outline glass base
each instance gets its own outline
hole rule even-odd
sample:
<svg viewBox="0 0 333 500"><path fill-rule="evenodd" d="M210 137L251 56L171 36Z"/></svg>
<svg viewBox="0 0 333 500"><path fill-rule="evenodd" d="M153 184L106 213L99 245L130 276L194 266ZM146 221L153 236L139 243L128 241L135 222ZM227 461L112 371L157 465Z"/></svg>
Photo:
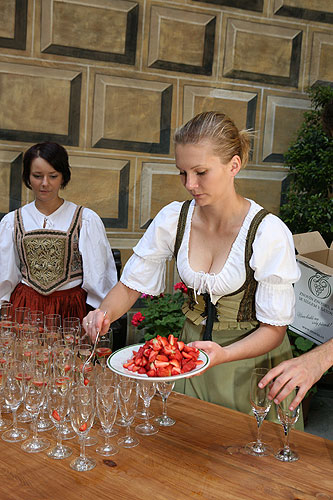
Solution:
<svg viewBox="0 0 333 500"><path fill-rule="evenodd" d="M45 450L49 448L50 444L51 444L49 440L40 438L36 439L32 438L27 441L26 441L21 445L21 449L24 451L28 453L37 453Z"/></svg>
<svg viewBox="0 0 333 500"><path fill-rule="evenodd" d="M128 424L125 419L122 418L124 417L122 417L118 418L115 422L115 424L122 427L126 427Z"/></svg>
<svg viewBox="0 0 333 500"><path fill-rule="evenodd" d="M147 424L146 423L135 426L135 430L136 432L141 435L153 435L157 433L158 431L158 429L151 424Z"/></svg>
<svg viewBox="0 0 333 500"><path fill-rule="evenodd" d="M50 450L47 454L48 457L54 459L63 459L68 457L72 455L73 450L69 447L62 445L56 445L55 447Z"/></svg>
<svg viewBox="0 0 333 500"><path fill-rule="evenodd" d="M4 431L12 427L12 421L7 419L1 418L0 421L0 432Z"/></svg>
<svg viewBox="0 0 333 500"><path fill-rule="evenodd" d="M170 417L166 415L164 416L160 416L155 419L156 422L161 426L166 426L164 427L173 426L176 422L176 421Z"/></svg>
<svg viewBox="0 0 333 500"><path fill-rule="evenodd" d="M299 457L296 452L294 452L289 448L285 448L278 450L278 452L274 455L276 459L277 459L284 462L293 462L298 460L300 458Z"/></svg>
<svg viewBox="0 0 333 500"><path fill-rule="evenodd" d="M131 436L127 437L126 437L118 439L117 444L122 447L125 448L132 448L138 446L139 442L140 441L136 438Z"/></svg>
<svg viewBox="0 0 333 500"><path fill-rule="evenodd" d="M83 457L78 457L78 458L71 462L70 466L72 469L80 472L92 470L96 465L96 461L88 457L82 458Z"/></svg>
<svg viewBox="0 0 333 500"><path fill-rule="evenodd" d="M244 449L245 449L246 453L251 455L258 456L268 456L273 454L274 452L272 448L264 443L255 441L247 444Z"/></svg>
<svg viewBox="0 0 333 500"><path fill-rule="evenodd" d="M88 436L85 440L85 445L88 446L95 446L98 442L98 438L94 436Z"/></svg>
<svg viewBox="0 0 333 500"><path fill-rule="evenodd" d="M30 423L32 420L31 414L25 410L24 409L21 413L17 414L17 421L21 423Z"/></svg>
<svg viewBox="0 0 333 500"><path fill-rule="evenodd" d="M74 439L76 436L76 434L70 425L64 425L61 432L61 439L63 440L67 440ZM58 432L56 429L53 435L57 440Z"/></svg>
<svg viewBox="0 0 333 500"><path fill-rule="evenodd" d="M110 437L113 437L119 434L119 430L114 428L107 434L105 432L103 429L104 428L100 428L97 433L99 436L104 437L107 435Z"/></svg>
<svg viewBox="0 0 333 500"><path fill-rule="evenodd" d="M143 420L149 419L148 420L153 418L155 414L150 410L149 409L146 413L145 409L144 409L141 411L136 412L136 418Z"/></svg>
<svg viewBox="0 0 333 500"><path fill-rule="evenodd" d="M111 456L117 454L119 450L116 446L112 445L102 445L98 447L97 447L95 451L99 454L103 456Z"/></svg>
<svg viewBox="0 0 333 500"><path fill-rule="evenodd" d="M9 442L16 442L26 440L29 435L29 433L26 429L17 427L16 429L12 428L11 429L4 432L1 437L4 441Z"/></svg>
<svg viewBox="0 0 333 500"><path fill-rule="evenodd" d="M39 419L37 422L37 426L38 432L43 432L51 429L55 426L54 425L50 419L44 418L43 419Z"/></svg>

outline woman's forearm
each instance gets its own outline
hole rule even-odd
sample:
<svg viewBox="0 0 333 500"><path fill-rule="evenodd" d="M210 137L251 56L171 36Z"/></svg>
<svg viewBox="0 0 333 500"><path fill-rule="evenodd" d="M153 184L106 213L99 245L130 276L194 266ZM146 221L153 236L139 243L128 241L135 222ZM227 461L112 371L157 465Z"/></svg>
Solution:
<svg viewBox="0 0 333 500"><path fill-rule="evenodd" d="M264 354L279 346L282 342L286 331L286 326L274 326L262 323L259 328L249 335L242 339L224 348L227 362L256 357Z"/></svg>
<svg viewBox="0 0 333 500"><path fill-rule="evenodd" d="M111 322L114 322L130 309L139 297L140 297L141 293L126 286L122 282L118 282L110 291L101 303L99 308L106 313Z"/></svg>

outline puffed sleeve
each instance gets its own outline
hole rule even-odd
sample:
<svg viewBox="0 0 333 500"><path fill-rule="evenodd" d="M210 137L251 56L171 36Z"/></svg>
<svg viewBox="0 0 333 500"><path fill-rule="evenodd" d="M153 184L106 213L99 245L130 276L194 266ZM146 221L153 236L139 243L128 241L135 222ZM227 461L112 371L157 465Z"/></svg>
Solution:
<svg viewBox="0 0 333 500"><path fill-rule="evenodd" d="M114 287L117 282L117 274L116 267L110 245L107 239L105 229L102 221L98 215L90 209L84 208L82 219L82 226L80 231L79 248L82 257L83 267L83 280L82 287L87 293L87 303L96 309L110 290Z"/></svg>
<svg viewBox="0 0 333 500"><path fill-rule="evenodd" d="M285 224L276 216L269 214L263 220L259 226L257 232L253 245L253 254L250 260L250 265L254 272L254 277L258 283L255 300L256 304L256 313L257 319L261 322L277 326L282 326L290 324L293 320L294 316L295 300L293 285L300 277L300 271L296 261L294 245L291 233Z"/></svg>
<svg viewBox="0 0 333 500"><path fill-rule="evenodd" d="M19 260L14 239L14 213L12 212L3 217L0 223L0 303L4 301L9 301L12 292L16 286L21 280L21 274L19 264Z"/></svg>
<svg viewBox="0 0 333 500"><path fill-rule="evenodd" d="M134 253L127 262L124 268L121 278L121 282L130 288L150 295L159 295L165 287L166 261L172 259L173 255L177 226L179 214L182 202L172 202L161 210L156 216L138 243L133 249Z"/></svg>

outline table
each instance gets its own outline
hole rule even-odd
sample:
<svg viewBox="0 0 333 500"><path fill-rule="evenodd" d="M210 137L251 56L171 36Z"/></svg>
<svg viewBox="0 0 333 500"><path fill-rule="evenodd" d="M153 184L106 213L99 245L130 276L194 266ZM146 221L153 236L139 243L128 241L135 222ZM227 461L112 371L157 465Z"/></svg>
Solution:
<svg viewBox="0 0 333 500"><path fill-rule="evenodd" d="M88 447L86 454L97 459L97 467L89 472L77 472L70 469L69 463L78 453L79 447L76 439L65 442L75 450L72 456L60 461L49 459L44 452L36 454L27 454L20 450L21 443L9 444L0 439L0 500L77 500L81 499L110 500L187 500L191 499L204 500L257 500L287 500L333 499L333 442L313 435L291 430L291 443L300 455L300 461L292 463L281 463L272 456L260 458L244 454L241 447L256 438L256 425L254 417L172 392L168 402L168 412L177 422L174 426L160 430L158 434L151 436L139 436L140 444L134 449L120 449L118 454L110 458L117 464L111 468L102 461L106 458L96 454L94 448ZM268 422L263 423L263 439L276 449L282 445L282 426ZM161 399L156 395L151 406L157 416L161 411ZM231 445L236 452L231 455L228 450ZM42 434L53 436L51 431ZM92 428L92 436L98 429Z"/></svg>

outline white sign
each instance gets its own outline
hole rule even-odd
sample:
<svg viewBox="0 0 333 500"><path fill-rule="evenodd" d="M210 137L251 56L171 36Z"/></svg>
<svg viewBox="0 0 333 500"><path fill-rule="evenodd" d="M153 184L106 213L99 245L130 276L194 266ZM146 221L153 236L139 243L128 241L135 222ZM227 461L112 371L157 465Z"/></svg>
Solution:
<svg viewBox="0 0 333 500"><path fill-rule="evenodd" d="M296 300L295 321L288 327L293 331L301 335L318 344L325 342L333 337L333 277L323 273L299 261L298 263L301 270L301 278L294 286Z"/></svg>

